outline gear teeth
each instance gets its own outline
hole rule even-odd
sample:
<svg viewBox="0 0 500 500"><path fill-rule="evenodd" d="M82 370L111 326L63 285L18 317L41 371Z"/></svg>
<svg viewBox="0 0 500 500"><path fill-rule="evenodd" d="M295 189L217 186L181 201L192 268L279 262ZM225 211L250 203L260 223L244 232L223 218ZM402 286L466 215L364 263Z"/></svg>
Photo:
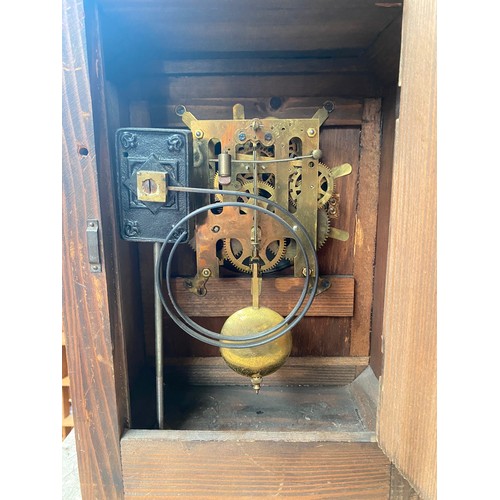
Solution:
<svg viewBox="0 0 500 500"><path fill-rule="evenodd" d="M324 207L334 195L335 189L335 181L332 174L333 174L332 170L326 165L320 162L318 164L318 195L317 204L318 208ZM301 191L301 185L302 181L301 176L301 170L298 170L290 176L290 199L293 206L297 208L297 201ZM322 187L326 181L326 187L322 189Z"/></svg>
<svg viewBox="0 0 500 500"><path fill-rule="evenodd" d="M268 272L275 268L280 261L284 256L286 252L286 242L283 240L279 240L278 248L271 248L274 242L271 243L267 248L260 252L260 257L264 263L261 267L261 272ZM231 247L231 238L226 238L223 243L223 256L228 261L237 269L241 272L251 273L251 266L248 266L242 263L251 256L249 255L243 255L241 251L237 256ZM269 249L275 255L269 260L265 251Z"/></svg>
<svg viewBox="0 0 500 500"><path fill-rule="evenodd" d="M333 195L335 190L335 181L333 177L331 169L326 165L320 162L318 164L318 207L322 207L325 206ZM324 183L325 181L328 186L324 189L321 187Z"/></svg>
<svg viewBox="0 0 500 500"><path fill-rule="evenodd" d="M327 209L323 207L323 208L318 209L317 232L317 250L323 247L323 245L327 242L330 230L330 221Z"/></svg>
<svg viewBox="0 0 500 500"><path fill-rule="evenodd" d="M269 183L265 181L257 180L257 186L258 194L262 191L270 195L267 199L274 201L275 197L275 190L273 186ZM254 186L253 182L246 182L241 186L240 190L242 193L243 198L245 193L249 193L254 194ZM263 206L263 202L258 202L259 206ZM247 202L251 204L253 200L249 200ZM246 213L246 208L241 210Z"/></svg>
<svg viewBox="0 0 500 500"><path fill-rule="evenodd" d="M330 231L330 219L328 215L327 209L323 207L323 208L318 209L317 217L318 215L317 224L317 238L316 251L323 247L328 240L329 235ZM297 253L297 245L293 239L288 243L284 257L292 263Z"/></svg>
<svg viewBox="0 0 500 500"><path fill-rule="evenodd" d="M188 242L188 244L193 251L196 252L196 238L194 235Z"/></svg>

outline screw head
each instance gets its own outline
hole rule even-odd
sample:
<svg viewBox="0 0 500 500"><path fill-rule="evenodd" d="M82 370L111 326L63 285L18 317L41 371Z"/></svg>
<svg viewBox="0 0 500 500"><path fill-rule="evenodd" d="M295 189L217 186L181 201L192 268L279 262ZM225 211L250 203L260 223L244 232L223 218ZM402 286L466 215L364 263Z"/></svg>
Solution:
<svg viewBox="0 0 500 500"><path fill-rule="evenodd" d="M207 268L204 268L202 271L202 276L205 277L210 277L211 275L211 270Z"/></svg>
<svg viewBox="0 0 500 500"><path fill-rule="evenodd" d="M92 268L95 272L96 271L98 270L98 266L97 265L93 265Z"/></svg>
<svg viewBox="0 0 500 500"><path fill-rule="evenodd" d="M213 226L212 228L212 232L217 233L220 231L220 227L216 225L217 226Z"/></svg>
<svg viewBox="0 0 500 500"><path fill-rule="evenodd" d="M310 137L314 137L316 134L316 129L312 128L309 128L307 131L307 135Z"/></svg>
<svg viewBox="0 0 500 500"><path fill-rule="evenodd" d="M195 133L195 137L199 139L201 139L203 136L204 135L202 130L196 130Z"/></svg>
<svg viewBox="0 0 500 500"><path fill-rule="evenodd" d="M240 132L238 136L238 139L241 141L245 141L246 138L246 134L244 132Z"/></svg>
<svg viewBox="0 0 500 500"><path fill-rule="evenodd" d="M175 107L175 112L177 116L182 116L186 111L186 109L184 105L179 105Z"/></svg>
<svg viewBox="0 0 500 500"><path fill-rule="evenodd" d="M327 110L328 113L331 113L334 109L334 104L332 101L328 100L323 103L323 107Z"/></svg>
<svg viewBox="0 0 500 500"><path fill-rule="evenodd" d="M271 141L272 139L273 138L271 133L269 132L267 132L264 137L265 140L267 141Z"/></svg>

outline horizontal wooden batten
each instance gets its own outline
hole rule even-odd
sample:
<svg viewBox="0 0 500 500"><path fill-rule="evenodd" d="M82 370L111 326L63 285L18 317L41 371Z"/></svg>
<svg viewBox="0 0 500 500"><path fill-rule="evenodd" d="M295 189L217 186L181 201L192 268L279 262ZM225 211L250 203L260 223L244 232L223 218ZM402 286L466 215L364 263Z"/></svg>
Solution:
<svg viewBox="0 0 500 500"><path fill-rule="evenodd" d="M251 280L244 278L210 278L206 284L207 294L203 297L194 294L185 287L185 278L176 278L171 281L177 303L186 314L191 317L225 317L231 315L237 310L251 305L251 296L250 292ZM316 296L306 316L336 317L353 317L354 305L354 279L349 276L322 276L331 282L330 288ZM268 307L286 317L296 304L304 285L304 280L301 278L287 277L279 278L264 278L260 298L261 306Z"/></svg>
<svg viewBox="0 0 500 500"><path fill-rule="evenodd" d="M275 373L265 377L265 384L269 386L298 385L316 385L320 386L343 385L351 383L357 376L357 368L366 368L369 363L369 357L330 357L326 358L306 357L290 357L284 365ZM206 357L204 358L178 358L165 360L166 372L166 379L177 380L181 379L190 385L248 385L248 379L232 371L220 357Z"/></svg>
<svg viewBox="0 0 500 500"><path fill-rule="evenodd" d="M363 96L374 97L380 95L380 91L372 73L345 73L306 74L300 76L279 74L271 75L229 75L222 77L215 75L185 76L146 76L136 79L128 85L127 96L131 101L138 100L167 100L173 103L181 104L185 101L196 98L218 98L222 96L235 99L260 97L269 98L278 94L282 97L321 97L327 95L335 95L339 97L348 98Z"/></svg>
<svg viewBox="0 0 500 500"><path fill-rule="evenodd" d="M338 98L330 96L308 97L281 97L278 89L276 98L213 98L193 97L177 103L167 104L161 101L148 104L151 120L156 126L171 127L186 127L181 118L175 112L177 105L182 104L198 119L223 120L232 119L232 109L235 103L241 103L245 108L245 115L250 118L265 118L271 116L278 118L311 118L326 101L332 101L335 109L330 114L323 126L362 126L363 100Z"/></svg>
<svg viewBox="0 0 500 500"><path fill-rule="evenodd" d="M174 76L213 75L224 75L248 74L252 75L273 74L319 74L336 72L349 73L372 71L364 57L340 58L322 58L298 57L280 58L276 57L270 58L241 58L185 59L177 59L157 61L153 61L144 68L145 74Z"/></svg>
<svg viewBox="0 0 500 500"><path fill-rule="evenodd" d="M350 433L341 436L336 433L293 432L263 432L161 431L132 430L126 432L121 441L123 476L125 487L125 498L168 498L185 495L191 498L249 498L277 496L300 498L313 495L317 498L351 498L362 499L389 498L390 472L390 463L374 442L340 442L339 439L356 441L356 434L364 441L367 433Z"/></svg>

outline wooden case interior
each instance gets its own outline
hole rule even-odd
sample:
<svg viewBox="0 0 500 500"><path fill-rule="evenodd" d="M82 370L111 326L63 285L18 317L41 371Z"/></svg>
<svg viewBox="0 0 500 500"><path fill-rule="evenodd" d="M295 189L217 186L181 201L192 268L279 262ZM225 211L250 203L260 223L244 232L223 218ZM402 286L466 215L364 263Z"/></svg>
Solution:
<svg viewBox="0 0 500 500"><path fill-rule="evenodd" d="M401 4L378 4L366 1L262 2L244 3L224 1L149 2L101 0L86 7L89 64L96 64L96 54L102 53L103 87L95 89L102 98L105 119L95 123L98 137L103 137L112 155L97 154L102 217L114 218L114 132L121 127L184 128L174 109L181 104L201 119L230 119L233 104L244 103L247 116L310 117L327 99L334 102L335 108L321 129L320 142L324 163L333 166L349 161L353 167L352 175L339 179L340 217L335 224L351 234L347 243L330 239L318 252L320 274L334 277L344 294L328 295L321 309L305 318L294 330L292 356L282 369L268 379L257 397L245 379L236 376L221 360L217 349L188 337L164 313L164 337L166 425L173 430L313 431L357 435L360 442L374 435L377 394L372 381L382 373L381 331L394 129L397 116L397 82L400 50ZM115 231L104 240L104 251L109 253L120 285L116 300L119 313L114 334L124 345L130 410L128 426L133 429L155 429L153 270L153 244L124 242ZM174 276L194 275L194 253L187 245L179 251L174 266ZM194 318L202 325L218 332L225 319L214 312ZM210 292L203 300L230 301L230 294L222 296Z"/></svg>

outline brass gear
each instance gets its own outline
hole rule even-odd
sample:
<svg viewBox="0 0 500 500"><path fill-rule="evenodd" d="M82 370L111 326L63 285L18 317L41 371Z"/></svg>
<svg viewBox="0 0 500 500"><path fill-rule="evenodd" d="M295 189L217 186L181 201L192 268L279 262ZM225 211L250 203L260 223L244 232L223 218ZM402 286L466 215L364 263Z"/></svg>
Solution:
<svg viewBox="0 0 500 500"><path fill-rule="evenodd" d="M223 242L223 257L227 260L237 269L242 272L251 273L252 271L250 264L251 254L243 254L243 247L238 239L226 238ZM284 239L280 239L270 243L266 248L260 248L259 255L261 262L261 272L268 272L272 270L284 256L286 252L286 243Z"/></svg>
<svg viewBox="0 0 500 500"><path fill-rule="evenodd" d="M335 183L332 171L328 166L320 162L318 164L318 208L325 206L334 194L335 188ZM301 169L297 169L290 177L290 199L293 206L297 207L297 199L301 192L302 176Z"/></svg>
<svg viewBox="0 0 500 500"><path fill-rule="evenodd" d="M270 184L264 181L258 180L257 183L257 193L254 193L254 182L246 182L242 184L240 189L238 190L242 192L242 195L237 198L237 200L252 204L254 200L247 197L245 197L243 193L257 194L272 201L276 200L275 199L275 191L274 187ZM268 205L260 201L256 204L261 207L267 208ZM241 209L245 214L247 209Z"/></svg>
<svg viewBox="0 0 500 500"><path fill-rule="evenodd" d="M316 250L321 249L328 239L330 230L330 221L326 207L318 208L317 229L317 239ZM285 258L292 261L296 255L297 251L297 245L295 240L291 239L287 246Z"/></svg>

